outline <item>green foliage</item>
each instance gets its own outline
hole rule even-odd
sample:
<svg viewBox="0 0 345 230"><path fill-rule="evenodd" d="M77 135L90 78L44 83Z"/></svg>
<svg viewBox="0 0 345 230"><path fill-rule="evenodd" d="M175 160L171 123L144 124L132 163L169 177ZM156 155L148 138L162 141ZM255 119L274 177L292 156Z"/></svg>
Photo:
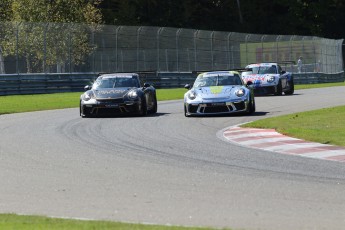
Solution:
<svg viewBox="0 0 345 230"><path fill-rule="evenodd" d="M104 0L101 5L106 24L126 25L159 26L185 28L253 33L264 34L282 34L311 35L332 38L345 38L345 30L339 29L339 25L345 23L345 5L344 1L334 0L320 0L316 1L306 0L263 0L259 1L245 0L168 0L161 1L156 0ZM243 19L242 23L240 15Z"/></svg>
<svg viewBox="0 0 345 230"><path fill-rule="evenodd" d="M9 0L0 0L0 21L9 21L11 18L11 13L12 15L11 8L11 1Z"/></svg>
<svg viewBox="0 0 345 230"><path fill-rule="evenodd" d="M90 54L94 48L90 43L90 34L100 29L99 24L102 23L102 16L100 10L96 7L100 4L100 0L85 1L83 0L58 0L54 1L38 0L11 0L7 5L12 15L5 18L13 22L7 24L2 32L4 38L0 42L0 46L6 51L5 56L12 55L18 55L25 58L27 66L27 72L47 72L49 65L56 65L60 67L59 72L63 72L66 60L69 60L69 64L77 65L83 63L84 57ZM85 23L72 25L68 22ZM46 69L37 69L41 66ZM51 22L49 23L39 23L41 22Z"/></svg>

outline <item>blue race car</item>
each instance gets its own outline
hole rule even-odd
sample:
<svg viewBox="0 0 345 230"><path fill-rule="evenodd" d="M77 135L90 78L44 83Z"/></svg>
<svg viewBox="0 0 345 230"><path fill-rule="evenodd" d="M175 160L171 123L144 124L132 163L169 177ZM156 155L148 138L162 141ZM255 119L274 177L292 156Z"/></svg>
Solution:
<svg viewBox="0 0 345 230"><path fill-rule="evenodd" d="M255 112L255 102L254 93L250 85L245 85L239 73L235 71L217 71L215 72L207 72L199 74L192 86L188 84L184 87L189 90L184 94L184 113L187 118L189 116L200 115L229 114L236 113L241 113L250 114Z"/></svg>

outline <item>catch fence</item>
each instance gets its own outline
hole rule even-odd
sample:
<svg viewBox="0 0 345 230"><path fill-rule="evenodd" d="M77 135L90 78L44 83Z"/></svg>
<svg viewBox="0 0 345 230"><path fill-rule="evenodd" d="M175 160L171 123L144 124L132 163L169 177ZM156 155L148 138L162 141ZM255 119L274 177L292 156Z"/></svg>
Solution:
<svg viewBox="0 0 345 230"><path fill-rule="evenodd" d="M284 63L286 70L298 73L297 58L302 57L302 73L322 73L331 74L343 72L342 44L344 40L337 40L308 36L284 35L265 35L177 28L137 26L90 25L71 23L32 23L0 22L0 74L47 73L66 73L85 72L89 73L110 72L132 72L145 71L168 72L186 72L212 70L222 70L242 68L251 63L262 62L275 62Z"/></svg>

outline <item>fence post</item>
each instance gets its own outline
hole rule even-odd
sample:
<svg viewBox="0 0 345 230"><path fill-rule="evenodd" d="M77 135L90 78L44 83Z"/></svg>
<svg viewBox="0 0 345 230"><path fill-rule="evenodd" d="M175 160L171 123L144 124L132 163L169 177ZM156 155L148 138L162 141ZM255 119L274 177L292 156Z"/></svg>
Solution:
<svg viewBox="0 0 345 230"><path fill-rule="evenodd" d="M19 50L17 49L19 49L18 45L19 47L19 26L21 23L20 21L18 24L17 22L16 38L16 73L19 74Z"/></svg>
<svg viewBox="0 0 345 230"><path fill-rule="evenodd" d="M232 52L230 50L230 38L232 34L232 32L229 32L227 36L227 55L228 59L227 68L230 69L231 69L231 60L233 60L233 55L231 59L230 56L230 52L232 55Z"/></svg>
<svg viewBox="0 0 345 230"><path fill-rule="evenodd" d="M115 33L115 47L116 59L115 57L116 63L116 70L115 70L117 73L118 69L118 36L119 30L123 27L121 26L120 26L116 28Z"/></svg>
<svg viewBox="0 0 345 230"><path fill-rule="evenodd" d="M136 66L137 71L139 71L139 56L140 40L140 33L142 29L142 27L139 27L137 31L137 56L136 60L137 64L137 68Z"/></svg>
<svg viewBox="0 0 345 230"><path fill-rule="evenodd" d="M176 33L176 67L178 73L179 71L179 37L182 30L182 28L179 28Z"/></svg>
<svg viewBox="0 0 345 230"><path fill-rule="evenodd" d="M261 60L262 58L261 62L265 62L267 60L264 60L264 40L267 36L268 35L263 35L261 38Z"/></svg>
<svg viewBox="0 0 345 230"><path fill-rule="evenodd" d="M46 70L46 52L47 54L46 49L46 37L47 29L49 26L49 22L46 22L44 28L44 52L43 56L44 54L43 61L43 71L44 73L48 72Z"/></svg>
<svg viewBox="0 0 345 230"><path fill-rule="evenodd" d="M213 49L213 45L214 31L212 31L210 35L211 43L211 59L212 65L211 63L212 67L212 70L214 70L214 60Z"/></svg>
<svg viewBox="0 0 345 230"><path fill-rule="evenodd" d="M194 33L194 57L195 67L195 71L197 71L197 49L196 38L199 32L199 30L196 30Z"/></svg>
<svg viewBox="0 0 345 230"><path fill-rule="evenodd" d="M246 50L246 65L249 64L248 57L248 41L251 35L249 33L248 36L247 34L245 38Z"/></svg>
<svg viewBox="0 0 345 230"><path fill-rule="evenodd" d="M160 35L161 31L165 28L163 27L161 27L157 32L157 39L156 37L157 43L157 71L160 71Z"/></svg>
<svg viewBox="0 0 345 230"><path fill-rule="evenodd" d="M282 35L278 35L280 36L277 36L276 41L276 61L278 64L279 60L279 43L281 39Z"/></svg>

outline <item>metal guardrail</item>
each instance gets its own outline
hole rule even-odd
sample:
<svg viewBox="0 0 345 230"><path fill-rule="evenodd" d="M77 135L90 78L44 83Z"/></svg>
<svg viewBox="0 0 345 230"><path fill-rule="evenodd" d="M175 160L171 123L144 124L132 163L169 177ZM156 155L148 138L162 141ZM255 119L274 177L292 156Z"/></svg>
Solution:
<svg viewBox="0 0 345 230"><path fill-rule="evenodd" d="M293 73L294 81L295 84L312 84L323 83L327 83L344 82L345 80L344 72L334 73L335 74L316 73L311 73L305 72L307 73Z"/></svg>
<svg viewBox="0 0 345 230"><path fill-rule="evenodd" d="M97 78L98 74L96 73L62 73L58 74L12 74L0 75L0 96L9 95L34 94L54 93L71 92L82 92L85 85L89 85ZM196 77L196 74L192 72L152 72L142 74L141 78L142 82L147 82L153 84L155 88L159 89L164 88L183 88L186 83L193 83ZM344 71L336 74L312 73L293 73L295 84L311 84L320 83L343 82L345 81Z"/></svg>
<svg viewBox="0 0 345 230"><path fill-rule="evenodd" d="M0 75L0 95L9 95L32 94L52 93L71 92L78 92L82 91L84 86L88 84L97 77L97 74L91 73L85 73L69 74L64 74L12 74Z"/></svg>

